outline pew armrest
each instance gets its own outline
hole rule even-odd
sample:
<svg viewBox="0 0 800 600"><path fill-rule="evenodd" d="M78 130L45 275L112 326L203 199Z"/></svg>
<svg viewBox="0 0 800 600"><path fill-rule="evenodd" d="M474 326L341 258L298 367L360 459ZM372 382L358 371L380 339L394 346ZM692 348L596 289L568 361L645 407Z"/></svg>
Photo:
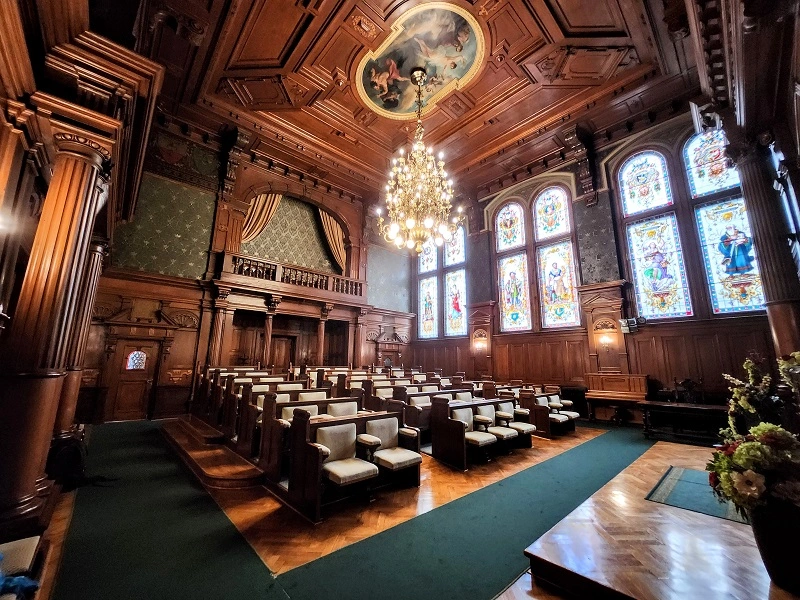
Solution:
<svg viewBox="0 0 800 600"><path fill-rule="evenodd" d="M275 420L278 425L283 428L288 430L291 426L291 424L288 420L282 419L281 420L280 418Z"/></svg>
<svg viewBox="0 0 800 600"><path fill-rule="evenodd" d="M399 428L398 433L398 445L403 448L419 453L420 453L421 438L419 429L415 427L406 427L408 426Z"/></svg>
<svg viewBox="0 0 800 600"><path fill-rule="evenodd" d="M330 449L322 444L316 443L309 443L312 447L316 448L323 459L330 456Z"/></svg>
<svg viewBox="0 0 800 600"><path fill-rule="evenodd" d="M381 444L380 438L369 434L358 434L356 438L356 457L372 462L374 453L380 448Z"/></svg>
<svg viewBox="0 0 800 600"><path fill-rule="evenodd" d="M529 409L521 408L516 408L514 412L515 416L528 416L530 415L530 411Z"/></svg>
<svg viewBox="0 0 800 600"><path fill-rule="evenodd" d="M488 426L492 426L493 422L492 418L487 416L481 415L474 415L473 420L474 425Z"/></svg>

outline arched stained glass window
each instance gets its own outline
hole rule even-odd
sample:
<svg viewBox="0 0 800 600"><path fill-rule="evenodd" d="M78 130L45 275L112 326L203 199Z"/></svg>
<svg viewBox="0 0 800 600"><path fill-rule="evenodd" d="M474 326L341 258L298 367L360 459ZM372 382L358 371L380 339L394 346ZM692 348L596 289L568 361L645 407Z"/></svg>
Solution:
<svg viewBox="0 0 800 600"><path fill-rule="evenodd" d="M139 350L135 350L130 352L126 360L126 370L144 370L146 366L147 354L143 351Z"/></svg>
<svg viewBox="0 0 800 600"><path fill-rule="evenodd" d="M568 197L564 189L560 187L548 187L540 193L534 203L535 234L537 242L569 233L571 228L569 220Z"/></svg>
<svg viewBox="0 0 800 600"><path fill-rule="evenodd" d="M709 194L734 188L740 185L739 173L729 162L725 153L726 138L722 130L713 130L704 133L698 134L689 139L684 147L684 158L691 194L693 198L701 197Z"/></svg>
<svg viewBox="0 0 800 600"><path fill-rule="evenodd" d="M662 155L653 151L648 151L635 154L626 161L619 172L619 180L624 216L629 216L651 210L655 208L668 206L673 204L673 198L668 175L666 161Z"/></svg>
<svg viewBox="0 0 800 600"><path fill-rule="evenodd" d="M670 212L665 214L627 224L627 234L633 279L639 315L651 319L692 316L693 312L689 293L685 266L675 213Z"/></svg>
<svg viewBox="0 0 800 600"><path fill-rule="evenodd" d="M446 300L444 308L445 318L445 336L467 335L466 296L466 282L464 269L459 269L445 273L445 296Z"/></svg>
<svg viewBox="0 0 800 600"><path fill-rule="evenodd" d="M429 272L437 269L438 263L437 259L438 255L437 248L432 238L430 238L422 245L422 251L419 255L419 272L420 274Z"/></svg>
<svg viewBox="0 0 800 600"><path fill-rule="evenodd" d="M418 314L419 326L419 338L425 339L438 337L439 333L438 318L438 276L434 276L419 280L419 310Z"/></svg>
<svg viewBox="0 0 800 600"><path fill-rule="evenodd" d="M542 312L542 324L544 328L557 327L579 326L581 322L580 310L577 293L577 280L575 272L572 243L570 239L551 244L537 247L537 256L539 268L539 281Z"/></svg>
<svg viewBox="0 0 800 600"><path fill-rule="evenodd" d="M744 199L742 197L703 204L697 207L695 213L711 299L712 309L715 314L732 313L765 309L765 297L746 207Z"/></svg>
<svg viewBox="0 0 800 600"><path fill-rule="evenodd" d="M525 244L524 222L524 214L522 206L517 203L513 202L505 205L497 214L496 221L497 250L502 251L522 246Z"/></svg>
<svg viewBox="0 0 800 600"><path fill-rule="evenodd" d="M512 331L529 330L532 325L527 263L527 257L524 252L499 259L498 264L498 273L500 297L501 330L505 332Z"/></svg>
<svg viewBox="0 0 800 600"><path fill-rule="evenodd" d="M466 257L465 244L465 231L463 226L460 226L453 235L450 241L444 243L444 262L445 266L451 266L463 263Z"/></svg>

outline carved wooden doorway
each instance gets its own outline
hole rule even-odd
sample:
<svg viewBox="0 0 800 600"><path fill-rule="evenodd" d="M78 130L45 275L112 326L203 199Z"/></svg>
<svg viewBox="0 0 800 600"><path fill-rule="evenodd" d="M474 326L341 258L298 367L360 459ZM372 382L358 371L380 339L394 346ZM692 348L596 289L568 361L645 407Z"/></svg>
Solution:
<svg viewBox="0 0 800 600"><path fill-rule="evenodd" d="M159 341L133 340L121 340L117 341L117 349L113 357L108 399L109 403L105 412L105 421L138 420L148 418L149 409L153 386L156 377L161 345Z"/></svg>
<svg viewBox="0 0 800 600"><path fill-rule="evenodd" d="M279 372L285 371L291 363L295 363L295 338L288 336L273 336L271 344L270 361Z"/></svg>

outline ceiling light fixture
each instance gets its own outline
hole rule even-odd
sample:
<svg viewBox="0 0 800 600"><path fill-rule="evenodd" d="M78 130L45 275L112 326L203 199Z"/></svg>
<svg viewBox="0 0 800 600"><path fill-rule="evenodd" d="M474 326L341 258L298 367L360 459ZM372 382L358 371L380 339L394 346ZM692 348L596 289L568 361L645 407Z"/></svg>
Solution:
<svg viewBox="0 0 800 600"><path fill-rule="evenodd" d="M386 240L393 243L399 248L405 247L420 253L425 243L432 239L438 247L450 240L463 219L462 207L458 207L456 216L451 216L453 192L453 182L447 176L442 152L436 158L432 147L426 147L423 142L422 107L422 87L427 77L424 68L416 67L410 73L411 81L416 85L417 121L414 139L408 154L401 147L398 157L392 159L392 166L386 188L386 206L387 218L384 219L381 208L377 209L379 230Z"/></svg>

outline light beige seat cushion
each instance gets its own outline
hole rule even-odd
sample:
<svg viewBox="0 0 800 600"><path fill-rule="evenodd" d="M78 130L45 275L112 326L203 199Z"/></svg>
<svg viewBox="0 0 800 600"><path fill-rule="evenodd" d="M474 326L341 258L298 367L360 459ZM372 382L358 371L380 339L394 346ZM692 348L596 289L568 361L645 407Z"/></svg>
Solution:
<svg viewBox="0 0 800 600"><path fill-rule="evenodd" d="M398 379L394 381L394 385L410 385L411 381L407 379Z"/></svg>
<svg viewBox="0 0 800 600"><path fill-rule="evenodd" d="M573 411L559 410L559 414L565 415L571 419L576 419L580 418L580 413Z"/></svg>
<svg viewBox="0 0 800 600"><path fill-rule="evenodd" d="M281 411L281 418L290 422L293 418L294 410L299 408L308 412L312 417L319 415L319 407L316 405L295 405L295 403L288 403L288 406L284 405Z"/></svg>
<svg viewBox="0 0 800 600"><path fill-rule="evenodd" d="M286 393L280 393L276 394L276 403L285 403L290 402L291 399L290 394Z"/></svg>
<svg viewBox="0 0 800 600"><path fill-rule="evenodd" d="M471 401L473 400L473 396L471 392L467 391L462 391L464 392L457 392L456 394L456 398L454 398L458 401Z"/></svg>
<svg viewBox="0 0 800 600"><path fill-rule="evenodd" d="M327 410L327 414L338 417L344 416L355 415L358 413L358 403L354 401L353 402L335 403L328 404Z"/></svg>
<svg viewBox="0 0 800 600"><path fill-rule="evenodd" d="M443 386L447 386L451 385L451 380L448 378L444 378L440 379L440 384Z"/></svg>
<svg viewBox="0 0 800 600"><path fill-rule="evenodd" d="M393 395L393 388L387 387L381 387L375 389L375 396L382 398L391 398Z"/></svg>
<svg viewBox="0 0 800 600"><path fill-rule="evenodd" d="M509 427L499 426L491 426L487 428L487 432L495 436L497 439L504 440L512 439L518 436L518 432L514 429Z"/></svg>
<svg viewBox="0 0 800 600"><path fill-rule="evenodd" d="M490 433L486 432L472 431L465 432L465 439L467 443L481 447L497 442L497 437Z"/></svg>
<svg viewBox="0 0 800 600"><path fill-rule="evenodd" d="M561 423L566 422L570 420L569 417L563 414L559 413L551 413L549 416L550 420L553 421Z"/></svg>
<svg viewBox="0 0 800 600"><path fill-rule="evenodd" d="M438 385L423 385L421 389L422 392L428 392L435 391L439 390L439 389Z"/></svg>
<svg viewBox="0 0 800 600"><path fill-rule="evenodd" d="M416 393L420 391L418 386L407 386L406 388L406 392L409 393Z"/></svg>
<svg viewBox="0 0 800 600"><path fill-rule="evenodd" d="M414 406L420 408L431 407L432 403L429 396L422 396L420 397L413 397L408 399L409 405Z"/></svg>
<svg viewBox="0 0 800 600"><path fill-rule="evenodd" d="M303 389L303 383L279 383L276 387L276 391L283 391Z"/></svg>
<svg viewBox="0 0 800 600"><path fill-rule="evenodd" d="M41 537L42 536L33 536L0 544L0 553L3 557L2 568L3 573L7 575L12 575L28 571L32 568Z"/></svg>
<svg viewBox="0 0 800 600"><path fill-rule="evenodd" d="M322 469L324 476L336 484L341 486L350 484L365 480L379 475L379 469L377 465L357 458L348 458L324 463Z"/></svg>
<svg viewBox="0 0 800 600"><path fill-rule="evenodd" d="M326 392L322 391L314 391L310 392L300 392L298 395L298 401L311 401L322 400L326 399Z"/></svg>
<svg viewBox="0 0 800 600"><path fill-rule="evenodd" d="M426 381L426 377L427 376L419 374L421 375L414 375L413 374L412 379L414 383L422 383Z"/></svg>
<svg viewBox="0 0 800 600"><path fill-rule="evenodd" d="M473 425L474 417L473 412L471 408L461 408L459 409L455 409L451 411L451 419L458 420L464 422L466 425L466 431L469 432L473 431L474 427Z"/></svg>
<svg viewBox="0 0 800 600"><path fill-rule="evenodd" d="M507 426L513 429L522 435L528 435L534 433L536 429L535 425L519 421L512 421Z"/></svg>
<svg viewBox="0 0 800 600"><path fill-rule="evenodd" d="M386 418L384 419L370 420L366 422L366 433L377 437L381 440L381 449L395 448L398 444L398 436L399 426L397 418Z"/></svg>
<svg viewBox="0 0 800 600"><path fill-rule="evenodd" d="M351 380L350 385L350 389L358 389L362 388L362 384L363 380Z"/></svg>
<svg viewBox="0 0 800 600"><path fill-rule="evenodd" d="M374 453L374 460L378 465L393 471L395 471L421 463L422 459L421 455L408 449L397 447L380 449Z"/></svg>

